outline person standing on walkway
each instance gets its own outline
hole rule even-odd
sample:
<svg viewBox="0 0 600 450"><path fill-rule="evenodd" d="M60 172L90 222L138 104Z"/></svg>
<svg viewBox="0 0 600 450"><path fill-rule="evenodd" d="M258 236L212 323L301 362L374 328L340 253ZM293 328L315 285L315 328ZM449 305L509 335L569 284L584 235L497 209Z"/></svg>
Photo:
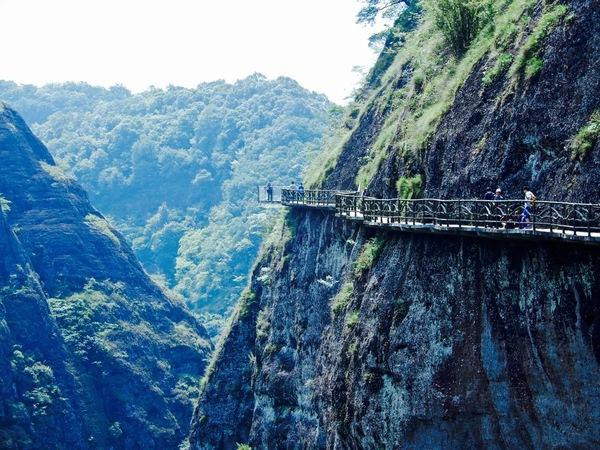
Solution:
<svg viewBox="0 0 600 450"><path fill-rule="evenodd" d="M294 181L293 180L288 188L290 192L292 201L297 201L297 186Z"/></svg>
<svg viewBox="0 0 600 450"><path fill-rule="evenodd" d="M303 202L304 198L305 189L302 182L300 182L298 186L298 197L301 202L302 200Z"/></svg>
<svg viewBox="0 0 600 450"><path fill-rule="evenodd" d="M271 181L269 181L266 186L267 197L267 201L270 202L274 201L273 200L273 187Z"/></svg>
<svg viewBox="0 0 600 450"><path fill-rule="evenodd" d="M506 215L504 211L503 204L494 204L494 208L499 215L499 223L495 224L494 228L505 228L506 224L506 220L505 219ZM504 197L500 188L497 188L493 200L496 201L503 201Z"/></svg>
<svg viewBox="0 0 600 450"><path fill-rule="evenodd" d="M532 220L533 210L534 205L536 200L536 197L529 188L527 185L523 189L525 200L522 215L521 213L520 228L523 229L528 229Z"/></svg>
<svg viewBox="0 0 600 450"><path fill-rule="evenodd" d="M483 200L490 201L490 200L494 200L494 194L491 188L488 188L486 191L486 192L483 197Z"/></svg>

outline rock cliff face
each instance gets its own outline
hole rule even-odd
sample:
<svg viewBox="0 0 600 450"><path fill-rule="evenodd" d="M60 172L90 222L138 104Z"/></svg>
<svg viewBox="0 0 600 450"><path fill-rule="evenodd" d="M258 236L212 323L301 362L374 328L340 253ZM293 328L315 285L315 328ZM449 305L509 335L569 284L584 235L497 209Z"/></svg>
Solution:
<svg viewBox="0 0 600 450"><path fill-rule="evenodd" d="M22 246L6 222L4 214L0 213L0 287L0 400L0 447L5 448L15 448L21 445L29 448L55 447L77 447L85 439L82 427L77 423L78 407L78 397L75 393L75 378L68 372L66 362L66 351L58 330L51 318L46 299L36 278L32 272L30 263Z"/></svg>
<svg viewBox="0 0 600 450"><path fill-rule="evenodd" d="M211 345L204 330L180 302L171 299L148 278L125 241L90 204L83 189L61 172L46 149L14 111L1 104L0 109L0 188L3 210L0 214L0 349L2 353L0 377L0 448L175 448L187 432L197 381L203 370Z"/></svg>
<svg viewBox="0 0 600 450"><path fill-rule="evenodd" d="M595 248L543 243L526 243L376 232L340 221L329 213L293 210L268 244L254 270L249 295L243 298L212 364L192 424L190 443L195 449L234 448L237 441L258 448L598 448L600 439L600 252ZM599 202L600 144L596 139L585 154L573 155L572 139L600 106L600 8L596 1L569 1L567 12L546 32L537 53L544 66L529 79L507 71L487 84L482 81L495 62L490 52L477 59L419 156L408 156L398 144L403 138L400 126L369 184L369 191L378 196L397 196L397 179L421 175L423 195L470 198L499 183L515 197L526 182L544 199ZM368 146L376 142L388 111L368 103L323 184L327 187L353 188ZM550 6L534 2L526 13L532 16L510 51L518 55ZM400 94L411 78L410 63L392 67L387 77Z"/></svg>

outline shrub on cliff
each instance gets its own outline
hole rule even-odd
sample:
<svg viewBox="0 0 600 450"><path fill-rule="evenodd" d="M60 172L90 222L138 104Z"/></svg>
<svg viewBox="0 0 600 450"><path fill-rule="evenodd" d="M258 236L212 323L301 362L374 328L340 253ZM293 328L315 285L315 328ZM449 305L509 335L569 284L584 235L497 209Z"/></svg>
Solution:
<svg viewBox="0 0 600 450"><path fill-rule="evenodd" d="M461 56L468 48L477 35L493 18L493 3L489 0L427 0L425 4L427 11L431 14L438 29L443 35L447 44L454 53Z"/></svg>
<svg viewBox="0 0 600 450"><path fill-rule="evenodd" d="M364 245L354 265L354 274L356 278L359 278L363 273L371 268L383 250L385 242L382 238L377 237L368 240Z"/></svg>
<svg viewBox="0 0 600 450"><path fill-rule="evenodd" d="M572 159L582 159L596 144L600 135L600 110L596 110L592 115L589 121L581 128L572 141L571 145L572 155Z"/></svg>

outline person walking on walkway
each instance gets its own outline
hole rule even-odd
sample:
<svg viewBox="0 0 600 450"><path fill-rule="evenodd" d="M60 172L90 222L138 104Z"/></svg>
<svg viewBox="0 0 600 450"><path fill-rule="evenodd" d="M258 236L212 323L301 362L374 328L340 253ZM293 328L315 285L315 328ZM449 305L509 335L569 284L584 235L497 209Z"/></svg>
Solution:
<svg viewBox="0 0 600 450"><path fill-rule="evenodd" d="M494 209L498 212L499 222L493 226L495 228L505 228L506 224L505 216L506 216L502 203L499 204L494 204ZM503 201L504 197L500 188L497 188L493 200L496 201Z"/></svg>
<svg viewBox="0 0 600 450"><path fill-rule="evenodd" d="M273 187L271 181L269 181L266 186L267 200L268 202L272 202L273 200Z"/></svg>
<svg viewBox="0 0 600 450"><path fill-rule="evenodd" d="M522 214L520 220L520 229L529 229L532 218L533 212L533 208L535 204L536 198L527 185L523 189L525 200Z"/></svg>
<svg viewBox="0 0 600 450"><path fill-rule="evenodd" d="M488 188L486 191L486 192L483 197L483 199L487 201L494 200L494 194L491 188Z"/></svg>

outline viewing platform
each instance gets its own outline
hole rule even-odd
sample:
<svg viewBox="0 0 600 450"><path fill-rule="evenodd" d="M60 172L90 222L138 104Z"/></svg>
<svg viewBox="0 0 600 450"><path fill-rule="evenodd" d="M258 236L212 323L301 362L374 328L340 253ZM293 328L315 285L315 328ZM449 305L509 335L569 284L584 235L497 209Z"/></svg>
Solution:
<svg viewBox="0 0 600 450"><path fill-rule="evenodd" d="M315 209L332 212L339 218L360 223L366 226L401 232L463 236L472 236L495 239L515 239L557 241L583 244L600 245L600 204L590 204L544 201L537 201L530 207L530 220L523 229L520 219L525 207L524 200L506 200L498 201L458 199L447 200L437 199L379 199L363 196L355 192L328 190L307 190L301 191L278 187L277 195L273 194L273 202L289 207ZM268 203L266 197L262 198L259 187L259 201Z"/></svg>

